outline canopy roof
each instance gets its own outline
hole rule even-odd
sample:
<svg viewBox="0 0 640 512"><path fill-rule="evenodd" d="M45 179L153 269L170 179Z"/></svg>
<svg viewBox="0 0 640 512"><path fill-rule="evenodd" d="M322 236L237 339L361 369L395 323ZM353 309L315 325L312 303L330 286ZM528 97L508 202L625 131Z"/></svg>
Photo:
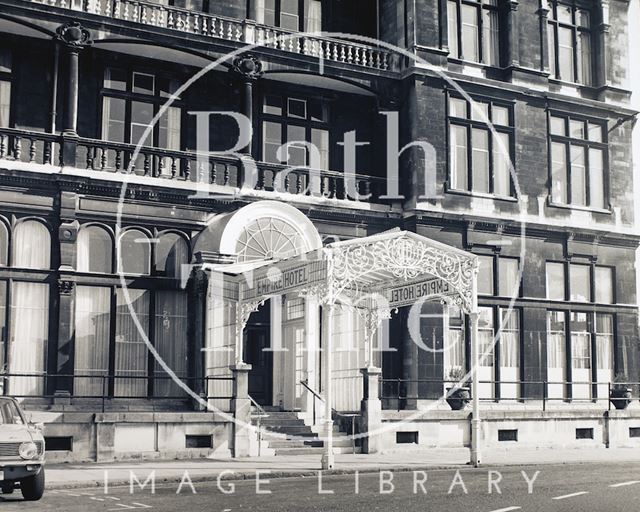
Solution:
<svg viewBox="0 0 640 512"><path fill-rule="evenodd" d="M468 313L476 309L476 282L477 256L412 232L396 229L367 237L331 243L321 249L310 251L291 258L209 266L210 270L223 274L227 298L249 303L261 302L271 296L287 293L312 294L324 304L346 303L350 305L391 309L428 299L439 299L456 305Z"/></svg>

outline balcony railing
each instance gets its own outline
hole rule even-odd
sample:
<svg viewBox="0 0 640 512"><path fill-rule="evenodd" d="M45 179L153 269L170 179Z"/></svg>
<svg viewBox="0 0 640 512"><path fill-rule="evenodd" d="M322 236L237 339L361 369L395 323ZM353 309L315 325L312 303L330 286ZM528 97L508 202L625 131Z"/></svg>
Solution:
<svg viewBox="0 0 640 512"><path fill-rule="evenodd" d="M163 179L152 181L157 185L169 185L179 182L197 184L212 185L228 189L229 194L237 193L245 184L241 183L243 163L237 158L220 155L200 154L195 151L184 151L147 147L141 147L136 155L136 145L37 132L0 127L0 161L16 162L20 165L31 164L72 167L78 170L111 174L130 174L142 177ZM385 193L385 179L355 173L347 178L341 172L326 170L311 171L304 168L288 168L284 166L258 162L255 182L251 186L251 190L244 188L242 193L281 193L355 202L377 202L379 197Z"/></svg>
<svg viewBox="0 0 640 512"><path fill-rule="evenodd" d="M392 53L379 47L349 41L316 36L297 37L294 32L282 29L258 24L250 20L241 21L234 19L170 6L131 0L32 0L35 2L141 24L173 30L188 34L194 34L243 44L256 45L323 59L327 61L350 64L374 70L395 70L397 65Z"/></svg>
<svg viewBox="0 0 640 512"><path fill-rule="evenodd" d="M524 386L529 396L480 396L479 400L483 403L518 402L525 404L535 404L540 407L542 411L546 411L550 404L568 402L591 403L604 410L611 410L615 405L614 401L620 401L625 399L612 397L611 393L614 386L628 387L631 391L630 401L640 401L640 382L629 382L623 383L579 381L508 381L480 380L479 384L481 388L494 390L500 386L515 387L520 388ZM443 399L446 394L446 390L457 387L459 381L436 379L394 379L379 379L379 395L384 410L405 410L408 401ZM570 391L575 388L583 391L587 390L587 396L579 396L571 397ZM473 395L473 389L470 382L465 385L470 389L470 400ZM560 388L560 393L553 393L549 390L558 391Z"/></svg>

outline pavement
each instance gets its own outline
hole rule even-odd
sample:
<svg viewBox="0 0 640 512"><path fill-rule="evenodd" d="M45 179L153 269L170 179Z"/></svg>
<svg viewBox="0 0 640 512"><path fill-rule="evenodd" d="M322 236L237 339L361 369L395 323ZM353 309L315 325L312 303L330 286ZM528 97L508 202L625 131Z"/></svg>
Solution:
<svg viewBox="0 0 640 512"><path fill-rule="evenodd" d="M133 476L143 482L153 471L156 483L179 483L184 477L186 471L192 483L215 480L232 480L255 479L257 471L268 472L268 478L306 476L316 476L321 467L320 455L304 455L233 459L221 458L164 461L156 460L103 463L82 463L50 464L46 466L47 490L95 487L104 487L105 482L112 487L130 485ZM322 474L330 475L377 472L381 470L408 471L464 468L468 466L469 450L465 448L417 450L382 454L335 454L335 468ZM514 449L486 449L482 455L482 467L496 467L577 464L640 463L640 450L631 448L617 449L596 448L548 449Z"/></svg>

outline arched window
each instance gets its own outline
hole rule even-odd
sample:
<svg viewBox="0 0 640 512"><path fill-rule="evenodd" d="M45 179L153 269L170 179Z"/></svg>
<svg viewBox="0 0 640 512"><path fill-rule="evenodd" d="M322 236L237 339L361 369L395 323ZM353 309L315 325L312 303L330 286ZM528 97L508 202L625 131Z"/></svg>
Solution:
<svg viewBox="0 0 640 512"><path fill-rule="evenodd" d="M4 223L0 221L0 266L7 266L8 262L9 233L7 228Z"/></svg>
<svg viewBox="0 0 640 512"><path fill-rule="evenodd" d="M181 266L188 263L189 254L187 244L181 236L175 233L167 233L160 236L156 246L155 259L155 268L158 273L167 277L180 278L181 274Z"/></svg>
<svg viewBox="0 0 640 512"><path fill-rule="evenodd" d="M237 245L238 262L266 259L279 259L293 256L304 252L305 246L304 240L297 228L282 219L271 217L257 219L245 227L238 238Z"/></svg>
<svg viewBox="0 0 640 512"><path fill-rule="evenodd" d="M21 268L46 269L50 269L51 241L50 233L43 223L33 220L27 220L16 225L14 232L14 239L12 255L12 262L13 266Z"/></svg>
<svg viewBox="0 0 640 512"><path fill-rule="evenodd" d="M78 235L77 244L77 270L83 272L112 273L112 240L110 235L105 229L98 226L87 226L82 227Z"/></svg>
<svg viewBox="0 0 640 512"><path fill-rule="evenodd" d="M122 234L119 239L119 270L124 273L137 274L150 274L150 243L146 234L139 230L135 229L129 229Z"/></svg>

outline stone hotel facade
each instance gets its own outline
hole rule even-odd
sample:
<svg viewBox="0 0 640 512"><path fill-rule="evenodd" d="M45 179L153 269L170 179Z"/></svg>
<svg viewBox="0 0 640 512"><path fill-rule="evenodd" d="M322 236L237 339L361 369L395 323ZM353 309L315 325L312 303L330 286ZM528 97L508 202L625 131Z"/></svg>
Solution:
<svg viewBox="0 0 640 512"><path fill-rule="evenodd" d="M324 398L331 387L336 450L397 450L470 444L470 412L452 411L442 398L453 369L471 369L471 318L453 302L428 301L418 307L418 331L428 351L412 342L410 306L394 309L376 332L353 307L336 308L330 320L315 295L269 291L268 298L243 308L230 297L218 297L212 283L270 262L386 233L411 245L432 242L442 256L470 253L478 257L477 327L480 350L481 446L488 448L510 442L525 446L581 445L637 446L640 423L637 397L627 410L609 411L610 384L617 373L626 382L640 381L635 255L639 240L635 226L631 136L636 114L629 106L629 0L0 0L0 358L4 393L20 397L34 419L44 420L50 460L108 460L137 456L244 455L322 451ZM238 151L256 162L257 175L249 172L238 154L221 154L236 144L240 131L235 119L223 113L240 112L252 121L252 138ZM260 407L267 412L261 423L282 434L305 434L304 439L279 439L233 424L232 417L253 422ZM147 346L145 337L176 375L215 410L209 411L171 379ZM374 425L385 427L382 432L351 444L344 434ZM399 198L388 190L387 172L399 160ZM299 144L277 151L288 140L314 143L317 152ZM198 147L202 127L208 127L209 150ZM356 173L345 179L345 163L354 157ZM371 351L373 339L393 350ZM400 122L394 150L393 116ZM355 131L356 150L344 142ZM336 349L327 354L327 335ZM219 112L203 118L195 112Z"/></svg>

